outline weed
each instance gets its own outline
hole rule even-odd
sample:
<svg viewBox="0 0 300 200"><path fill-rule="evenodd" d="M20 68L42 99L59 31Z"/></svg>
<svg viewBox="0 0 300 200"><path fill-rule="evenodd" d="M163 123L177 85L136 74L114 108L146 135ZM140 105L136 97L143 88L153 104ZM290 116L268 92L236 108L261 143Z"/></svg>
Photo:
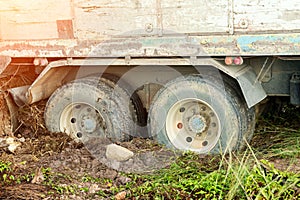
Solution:
<svg viewBox="0 0 300 200"><path fill-rule="evenodd" d="M11 166L11 162L6 162L0 161L0 179L1 185L10 184L15 180L15 178L12 173Z"/></svg>
<svg viewBox="0 0 300 200"><path fill-rule="evenodd" d="M246 192L251 198L262 199L292 199L296 197L294 196L300 194L296 194L299 189L300 175L287 172L283 172L274 168L274 166L267 161L262 159L262 166L255 165L248 176L246 178L244 184Z"/></svg>
<svg viewBox="0 0 300 200"><path fill-rule="evenodd" d="M208 169L215 169L213 171L203 170L203 163L199 162L199 155L188 153L178 159L173 163L167 169L163 169L153 174L147 174L141 175L131 174L127 175L133 180L123 188L111 188L111 191L115 194L123 190L129 190L128 196L131 198L142 199L291 199L299 197L300 185L300 175L281 171L277 169L266 160L258 160L252 148L249 145L249 149L242 155L236 155L232 154L226 157L217 157L219 167L215 170L216 166L216 162L205 165Z"/></svg>
<svg viewBox="0 0 300 200"><path fill-rule="evenodd" d="M84 175L81 179L82 182L86 182L97 183L104 181L102 179L93 177L89 175Z"/></svg>
<svg viewBox="0 0 300 200"><path fill-rule="evenodd" d="M6 162L0 161L0 173L7 172L11 171L10 165L11 167L11 162Z"/></svg>

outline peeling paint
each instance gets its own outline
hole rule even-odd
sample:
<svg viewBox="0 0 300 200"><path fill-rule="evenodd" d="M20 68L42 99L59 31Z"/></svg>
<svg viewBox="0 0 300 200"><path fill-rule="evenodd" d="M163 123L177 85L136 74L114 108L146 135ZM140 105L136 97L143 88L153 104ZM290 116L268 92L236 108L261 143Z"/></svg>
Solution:
<svg viewBox="0 0 300 200"><path fill-rule="evenodd" d="M293 33L289 34L267 34L245 35L228 35L206 36L184 36L180 35L176 37L172 36L156 37L143 37L131 38L123 37L113 38L109 40L77 40L73 39L65 40L18 41L10 41L0 42L0 55L15 57L89 57L93 56L98 57L121 57L130 56L134 57L153 56L155 57L160 56L164 57L175 56L216 56L239 55L243 56L254 55L300 55L300 33Z"/></svg>

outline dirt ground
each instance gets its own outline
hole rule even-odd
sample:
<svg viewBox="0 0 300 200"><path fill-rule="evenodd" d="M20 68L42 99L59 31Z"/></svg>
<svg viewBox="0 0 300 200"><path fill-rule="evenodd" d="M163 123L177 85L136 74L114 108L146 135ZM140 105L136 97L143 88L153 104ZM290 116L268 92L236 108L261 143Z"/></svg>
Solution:
<svg viewBox="0 0 300 200"><path fill-rule="evenodd" d="M0 161L10 162L13 177L21 177L25 174L35 174L28 178L29 182L20 184L4 185L0 188L0 199L94 199L93 191L102 190L109 194L107 183L99 184L93 184L92 181L82 182L82 177L94 177L113 181L109 185L117 186L122 184L126 184L130 180L126 177L122 176L122 172L133 172L146 173L169 164L175 154L168 150L163 149L152 140L137 138L127 142L123 142L118 144L129 149L136 154L133 158L126 162L119 163L111 162L105 158L105 146L111 142L104 139L98 139L93 141L89 141L84 144L74 142L70 137L65 134L59 133L51 133L46 130L43 120L43 112L46 102L42 102L31 106L26 106L19 111L19 120L21 123L15 134L16 142L21 144L13 153L6 148L0 148ZM66 196L57 194L52 188L41 183L45 178L44 176L40 182L38 175L41 174L41 169L51 169L51 174L63 174L64 178L60 177L59 181L62 186L70 183L81 188L89 188L89 192L81 195L70 195Z"/></svg>
<svg viewBox="0 0 300 200"><path fill-rule="evenodd" d="M113 185L117 186L126 184L130 180L117 170L124 171L135 172L141 169L145 171L153 169L156 166L162 167L168 165L171 160L175 155L168 151L163 149L152 141L144 139L135 139L129 142L122 143L123 146L133 151L138 157L134 160L124 165L120 166L116 163L109 163L102 159L103 151L99 148L94 149L93 145L107 142L105 141L95 141L85 145L76 143L65 134L57 133L49 133L45 128L43 122L43 109L45 102L38 105L26 106L19 111L19 118L21 125L15 134L21 144L13 154L5 148L0 148L0 161L11 162L11 171L15 177L21 176L25 174L29 174L28 181L24 181L20 184L12 184L2 185L0 189L0 199L92 199L96 198L93 192L100 190L107 194L108 198L116 198L110 192L109 187ZM42 169L51 169L51 174L55 174L59 180L62 186L71 183L82 188L88 188L90 192L84 192L74 195L61 195L48 185L40 183L48 177L39 177ZM300 173L299 157L291 163L289 159L280 159L274 158L272 161L277 167L283 170L288 169L296 173ZM259 135L254 137L253 142L253 146L262 148L268 146L272 140L273 134ZM95 184L93 181L82 181L82 177L96 177L112 181L104 182ZM257 131L263 131L264 124L258 124ZM151 157L155 151L155 159Z"/></svg>

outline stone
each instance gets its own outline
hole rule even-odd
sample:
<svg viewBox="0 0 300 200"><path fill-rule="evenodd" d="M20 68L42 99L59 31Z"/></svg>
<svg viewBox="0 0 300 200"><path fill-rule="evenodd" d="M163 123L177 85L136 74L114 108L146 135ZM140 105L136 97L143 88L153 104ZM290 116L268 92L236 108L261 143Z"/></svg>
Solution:
<svg viewBox="0 0 300 200"><path fill-rule="evenodd" d="M118 177L118 172L114 170L110 169L107 169L103 172L102 177L104 178L112 180L116 179L117 175Z"/></svg>
<svg viewBox="0 0 300 200"><path fill-rule="evenodd" d="M119 193L115 195L115 199L118 200L124 200L126 197L127 192L125 191L121 191L123 192L119 192Z"/></svg>
<svg viewBox="0 0 300 200"><path fill-rule="evenodd" d="M15 141L15 139L11 137L7 137L9 138L5 138L5 142L8 146L8 150L12 153L15 153L15 150L22 144L19 142Z"/></svg>
<svg viewBox="0 0 300 200"><path fill-rule="evenodd" d="M107 145L106 150L106 158L110 160L114 160L119 162L126 161L133 157L134 155L135 154L131 151L121 146L114 144L109 144L111 145Z"/></svg>

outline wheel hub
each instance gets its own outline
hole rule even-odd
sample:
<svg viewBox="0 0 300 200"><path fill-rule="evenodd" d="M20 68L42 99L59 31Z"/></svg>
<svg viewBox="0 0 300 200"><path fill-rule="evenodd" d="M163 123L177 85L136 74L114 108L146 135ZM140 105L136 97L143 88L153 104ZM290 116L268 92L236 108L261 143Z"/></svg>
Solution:
<svg viewBox="0 0 300 200"><path fill-rule="evenodd" d="M195 115L191 117L188 124L191 131L197 133L201 133L205 130L206 126L206 122L205 118L200 115Z"/></svg>
<svg viewBox="0 0 300 200"><path fill-rule="evenodd" d="M92 118L86 117L84 117L82 121L82 128L85 130L90 133L94 131L95 131L95 130L97 126L96 120Z"/></svg>

